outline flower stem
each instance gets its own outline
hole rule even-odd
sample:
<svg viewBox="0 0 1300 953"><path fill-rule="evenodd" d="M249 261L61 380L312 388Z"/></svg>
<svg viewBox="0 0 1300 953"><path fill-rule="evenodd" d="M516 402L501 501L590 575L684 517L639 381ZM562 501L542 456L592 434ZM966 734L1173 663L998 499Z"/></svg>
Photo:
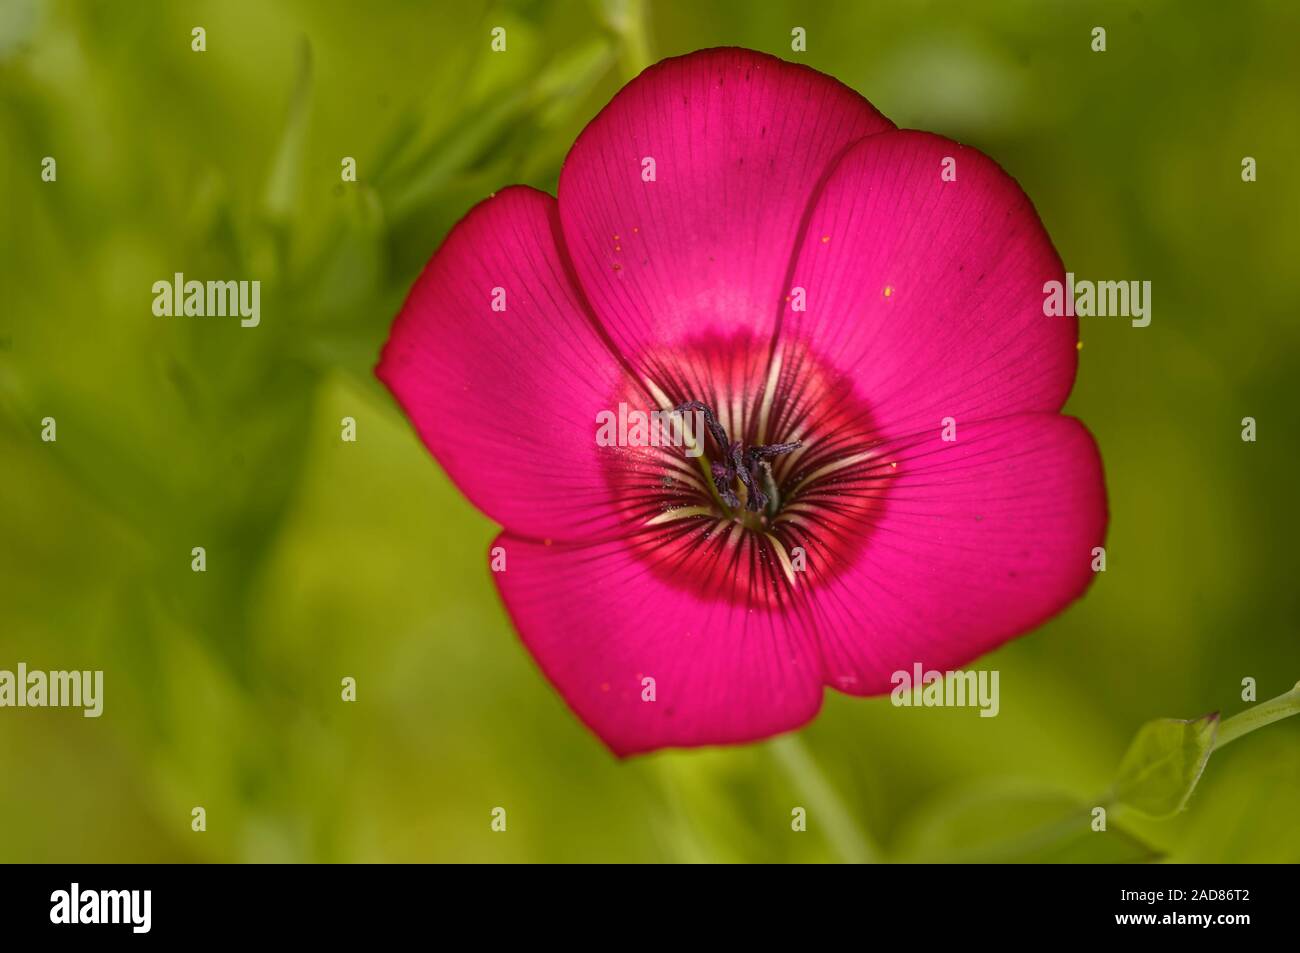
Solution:
<svg viewBox="0 0 1300 953"><path fill-rule="evenodd" d="M786 734L770 741L769 747L786 772L808 800L809 813L818 820L826 834L826 840L845 863L877 863L879 858L879 852L856 822L831 784L818 767L797 734Z"/></svg>
<svg viewBox="0 0 1300 953"><path fill-rule="evenodd" d="M602 7L607 24L619 35L622 48L620 58L625 79L631 79L652 63L653 57L650 47L647 18L648 12L644 0L603 0Z"/></svg>
<svg viewBox="0 0 1300 953"><path fill-rule="evenodd" d="M1290 691L1237 714L1220 723L1216 736L1214 751L1219 749L1247 733L1300 712L1300 683L1297 683Z"/></svg>

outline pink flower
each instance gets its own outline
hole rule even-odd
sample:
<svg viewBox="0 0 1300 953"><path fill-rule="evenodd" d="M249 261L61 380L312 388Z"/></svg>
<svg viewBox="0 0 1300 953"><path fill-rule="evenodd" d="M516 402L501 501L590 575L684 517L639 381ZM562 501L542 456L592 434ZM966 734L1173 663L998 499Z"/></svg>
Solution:
<svg viewBox="0 0 1300 953"><path fill-rule="evenodd" d="M432 453L472 502L503 526L504 569L493 576L524 643L573 710L616 754L757 739L803 725L819 710L825 686L862 696L890 692L894 671L956 668L1049 618L1086 590L1107 520L1101 461L1088 430L1059 412L1076 376L1076 320L1043 316L1044 282L1063 279L1063 267L1028 197L994 162L975 150L928 133L899 130L855 92L821 73L744 49L713 49L662 62L629 83L578 137L563 166L557 198L513 186L480 203L452 231L411 290L376 368ZM596 419L622 403L645 410L706 406L716 426L697 460L679 448L598 446Z"/></svg>

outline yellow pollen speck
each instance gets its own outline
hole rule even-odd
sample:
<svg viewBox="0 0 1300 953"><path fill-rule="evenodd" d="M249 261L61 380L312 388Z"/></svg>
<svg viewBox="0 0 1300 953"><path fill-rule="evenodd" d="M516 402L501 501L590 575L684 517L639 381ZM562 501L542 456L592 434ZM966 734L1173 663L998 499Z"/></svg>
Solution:
<svg viewBox="0 0 1300 953"><path fill-rule="evenodd" d="M827 243L831 240L829 235L824 235L820 238L822 243Z"/></svg>
<svg viewBox="0 0 1300 953"><path fill-rule="evenodd" d="M1082 350L1084 345L1082 341L1081 340L1076 343L1076 349L1078 350Z"/></svg>
<svg viewBox="0 0 1300 953"><path fill-rule="evenodd" d="M886 285L883 290L884 297L888 297L892 296L893 290L892 286Z"/></svg>
<svg viewBox="0 0 1300 953"><path fill-rule="evenodd" d="M891 462L889 467L896 469L897 467L897 462Z"/></svg>

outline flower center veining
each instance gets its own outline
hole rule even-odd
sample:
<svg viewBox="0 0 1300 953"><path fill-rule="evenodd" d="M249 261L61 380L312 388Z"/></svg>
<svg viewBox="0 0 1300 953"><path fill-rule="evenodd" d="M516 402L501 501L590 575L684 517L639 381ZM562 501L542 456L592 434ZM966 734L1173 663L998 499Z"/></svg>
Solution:
<svg viewBox="0 0 1300 953"><path fill-rule="evenodd" d="M602 459L618 510L628 530L627 544L652 573L680 588L743 606L779 609L793 607L802 592L830 581L848 567L865 544L885 504L886 487L898 474L899 463L878 452L881 441L868 409L847 379L804 345L790 344L775 353L746 335L703 338L641 358L647 381L642 387L629 382L612 400L683 414L700 414L704 420L703 448L660 446L607 448Z"/></svg>

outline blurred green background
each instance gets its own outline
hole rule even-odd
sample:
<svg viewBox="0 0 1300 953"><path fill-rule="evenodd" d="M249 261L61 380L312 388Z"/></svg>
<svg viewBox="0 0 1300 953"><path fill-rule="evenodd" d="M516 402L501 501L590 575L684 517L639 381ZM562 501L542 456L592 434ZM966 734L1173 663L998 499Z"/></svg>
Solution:
<svg viewBox="0 0 1300 953"><path fill-rule="evenodd" d="M1263 701L1300 679L1296 504L1300 153L1300 7L1289 2L655 3L50 2L3 0L0 28L0 665L105 670L105 713L0 708L0 859L10 861L831 860L858 856L963 858L970 845L1014 835L1032 806L1069 796L1094 804L1138 726L1149 718L1241 711L1240 680L1255 677ZM369 371L412 279L454 221L488 192L516 181L553 191L567 146L618 87L653 60L713 45L742 45L803 61L852 85L900 125L931 130L980 147L1017 177L1035 202L1068 267L1081 277L1152 280L1153 323L1083 318L1080 376L1069 406L1098 436L1112 508L1108 570L1065 615L978 663L1001 671L1001 714L907 709L834 695L800 741L615 760L572 716L520 647L491 585L485 553L495 528L453 489ZM1300 861L1300 717L1255 732L1214 755L1186 811L1171 820L1114 819L1172 860ZM261 278L262 322L153 317L151 284L178 271L195 278ZM808 832L790 831L791 806L809 807ZM507 27L507 53L489 51L491 27ZM341 157L356 157L359 182L340 182ZM340 701L341 677L358 679L358 702ZM191 572L191 547L207 547L207 573ZM357 443L340 441L341 417L358 420ZM1258 418L1258 442L1240 440L1242 417ZM792 27L807 29L807 53L790 52ZM1107 28L1107 53L1090 51L1092 27ZM507 833L489 829L493 807L508 809ZM58 442L40 441L44 416L57 418ZM1245 155L1258 159L1258 182L1240 180ZM207 832L190 831L193 806L207 809ZM57 158L57 182L40 181L45 155ZM207 29L207 52L191 51L192 27Z"/></svg>

